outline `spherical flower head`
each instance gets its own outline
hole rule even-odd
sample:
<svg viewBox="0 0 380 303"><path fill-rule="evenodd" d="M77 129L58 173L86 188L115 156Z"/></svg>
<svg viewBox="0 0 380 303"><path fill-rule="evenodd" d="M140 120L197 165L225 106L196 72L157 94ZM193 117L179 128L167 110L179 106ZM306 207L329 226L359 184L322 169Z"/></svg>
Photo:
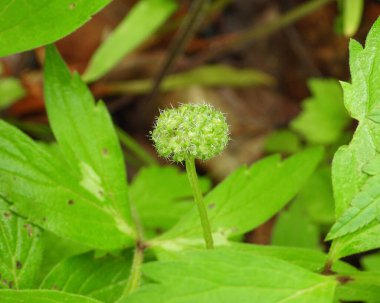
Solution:
<svg viewBox="0 0 380 303"><path fill-rule="evenodd" d="M222 152L225 148L229 140L229 130L224 114L214 109L211 105L205 104L184 104L177 108L169 109L162 111L155 123L155 128L152 133L152 139L159 155L166 158L169 158L177 162L182 162L189 158L205 160L212 158Z"/></svg>

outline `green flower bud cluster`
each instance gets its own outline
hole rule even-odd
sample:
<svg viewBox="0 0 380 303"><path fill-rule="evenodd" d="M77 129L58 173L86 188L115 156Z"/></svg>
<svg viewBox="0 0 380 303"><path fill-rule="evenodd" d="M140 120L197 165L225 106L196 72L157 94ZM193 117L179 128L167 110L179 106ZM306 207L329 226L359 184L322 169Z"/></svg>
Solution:
<svg viewBox="0 0 380 303"><path fill-rule="evenodd" d="M177 108L168 109L161 112L155 123L155 128L151 134L152 139L159 155L166 158L169 158L177 162L180 162L190 158L205 160L212 158L222 152L226 146L229 140L229 130L224 114L214 109L211 105L205 104L184 104Z"/></svg>

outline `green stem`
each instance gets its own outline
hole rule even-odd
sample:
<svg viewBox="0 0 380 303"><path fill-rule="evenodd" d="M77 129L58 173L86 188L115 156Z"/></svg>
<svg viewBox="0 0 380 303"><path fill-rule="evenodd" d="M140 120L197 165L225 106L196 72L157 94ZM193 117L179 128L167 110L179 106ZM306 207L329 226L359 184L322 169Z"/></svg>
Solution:
<svg viewBox="0 0 380 303"><path fill-rule="evenodd" d="M134 203L130 203L130 207L132 215L132 219L135 225L137 233L137 237L136 244L129 278L125 287L122 295L120 299L126 297L132 293L140 286L141 278L141 271L142 265L144 261L144 252L147 247L145 242L144 229L137 211L133 204Z"/></svg>
<svg viewBox="0 0 380 303"><path fill-rule="evenodd" d="M116 131L120 141L125 147L131 151L141 160L146 164L149 165L153 165L157 164L153 157L150 156L136 141L125 132L119 128L117 127L116 126Z"/></svg>
<svg viewBox="0 0 380 303"><path fill-rule="evenodd" d="M328 274L331 273L332 267L333 265L338 259L336 255L338 252L339 254L340 246L339 237L338 239L334 239L331 244L330 248L328 252L327 259L324 268L323 272L324 274Z"/></svg>
<svg viewBox="0 0 380 303"><path fill-rule="evenodd" d="M203 234L207 250L213 248L213 239L210 225L207 213L207 210L203 200L203 196L200 188L198 179L195 166L195 162L194 158L187 158L186 161L186 169L188 176L189 181L193 192L195 202L196 202L203 230Z"/></svg>
<svg viewBox="0 0 380 303"><path fill-rule="evenodd" d="M144 246L139 244L137 244L134 254L132 264L130 275L125 289L124 290L122 297L123 298L129 295L135 291L140 285L141 279L141 269L144 259Z"/></svg>

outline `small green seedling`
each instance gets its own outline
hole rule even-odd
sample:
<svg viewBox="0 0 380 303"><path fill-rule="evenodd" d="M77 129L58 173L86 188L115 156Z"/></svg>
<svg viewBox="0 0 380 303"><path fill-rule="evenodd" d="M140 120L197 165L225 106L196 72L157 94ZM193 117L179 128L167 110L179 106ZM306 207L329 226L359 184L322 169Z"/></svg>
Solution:
<svg viewBox="0 0 380 303"><path fill-rule="evenodd" d="M162 111L156 122L152 137L159 155L177 162L185 162L188 176L201 221L205 243L208 249L213 248L213 238L205 204L204 204L202 192L200 188L195 166L195 159L206 160L213 158L224 150L229 140L229 129L224 115L207 104L185 104L176 109L170 109Z"/></svg>

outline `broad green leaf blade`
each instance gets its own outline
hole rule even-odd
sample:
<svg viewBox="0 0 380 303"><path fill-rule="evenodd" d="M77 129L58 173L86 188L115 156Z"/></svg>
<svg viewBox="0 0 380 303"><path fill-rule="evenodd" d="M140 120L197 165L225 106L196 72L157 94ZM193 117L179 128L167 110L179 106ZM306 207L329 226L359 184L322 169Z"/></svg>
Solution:
<svg viewBox="0 0 380 303"><path fill-rule="evenodd" d="M0 290L0 302L9 303L20 303L24 302L31 303L101 303L101 301L78 295L70 294L56 291L48 290Z"/></svg>
<svg viewBox="0 0 380 303"><path fill-rule="evenodd" d="M380 294L380 273L374 272L357 272L353 273L350 273L346 275L340 275L337 279L343 282L338 286L336 292L336 299L338 299L342 302L358 302L375 303L379 302Z"/></svg>
<svg viewBox="0 0 380 303"><path fill-rule="evenodd" d="M302 105L303 109L302 113L295 119L291 122L291 128L304 136L307 141L314 144L330 144L336 141L342 134L350 119L345 108L344 109L342 90L337 80L328 79L311 79L308 84L313 96L305 100Z"/></svg>
<svg viewBox="0 0 380 303"><path fill-rule="evenodd" d="M137 210L141 222L147 229L164 231L172 227L185 214L192 208L193 202L192 191L186 173L180 171L174 167L165 167L151 166L140 170L138 174L134 179L130 187L130 197ZM200 184L203 192L207 192L210 188L211 184L209 180L205 178L200 178Z"/></svg>
<svg viewBox="0 0 380 303"><path fill-rule="evenodd" d="M375 177L369 178L367 182L362 186L361 190L352 201L350 207L346 210L343 213L338 219L331 229L329 234L328 239L339 237L354 232L367 225L372 221L375 220L378 215L378 211L380 199L380 175Z"/></svg>
<svg viewBox="0 0 380 303"><path fill-rule="evenodd" d="M304 248L262 245L258 245L243 243L231 243L231 248L237 251L245 252L251 254L253 257L257 255L266 256L280 259L314 272L319 273L323 271L328 257L326 253L313 249L308 249ZM332 271L339 273L346 273L359 271L355 267L347 263L340 261L338 261L333 264Z"/></svg>
<svg viewBox="0 0 380 303"><path fill-rule="evenodd" d="M167 19L175 10L177 6L175 1L171 0L140 0L132 9L122 22L94 54L83 77L87 81L94 81L101 77L117 65L124 56L134 50L155 32Z"/></svg>
<svg viewBox="0 0 380 303"><path fill-rule="evenodd" d="M131 222L127 188L125 166L122 151L110 116L104 104L100 102L96 104L89 90L77 74L71 75L59 54L54 47L48 46L46 53L45 74L44 79L45 83L44 87L47 110L50 124L61 150L70 166L81 171L82 175L81 185L91 192L98 204L109 208L118 220L128 228Z"/></svg>
<svg viewBox="0 0 380 303"><path fill-rule="evenodd" d="M40 270L39 275L39 282L52 270L52 268L56 265L63 260L76 255L82 254L91 250L91 248L85 246L79 243L62 238L59 237L45 230L42 237L44 247L49 248L44 250L43 259Z"/></svg>
<svg viewBox="0 0 380 303"><path fill-rule="evenodd" d="M99 258L95 258L92 252L72 257L65 260L58 264L44 279L40 287L42 289L52 289L64 292L78 294L94 298L104 302L114 303L121 295L126 284L130 273L132 256L131 255L118 257L106 256Z"/></svg>
<svg viewBox="0 0 380 303"><path fill-rule="evenodd" d="M285 204L291 200L304 184L315 169L322 156L322 149L314 148L299 153L283 161L277 156L268 157L256 163L250 168L242 167L234 172L204 198L208 208L208 213L216 244L225 244L227 238L241 235L265 222L281 209ZM175 250L188 245L202 245L202 235L197 210L193 207L192 211L170 230L158 238L153 240L151 244L155 246L160 246Z"/></svg>
<svg viewBox="0 0 380 303"><path fill-rule="evenodd" d="M380 138L380 127L378 118L380 94L377 88L380 75L380 19L373 26L367 38L365 48L352 39L350 46L350 64L352 80L352 84L343 83L345 105L352 117L360 121L350 145L339 148L334 158L332 171L336 209L337 221L326 238L331 239L340 238L334 243L331 255L335 258L379 247L379 238L378 234L379 226L377 217L379 213L380 191L378 184L380 176L379 162Z"/></svg>
<svg viewBox="0 0 380 303"><path fill-rule="evenodd" d="M352 255L357 253L371 250L379 247L380 235L380 226L375 219L373 222L361 229L355 232L336 239L335 238L333 242L330 251L331 260L337 260L340 258Z"/></svg>
<svg viewBox="0 0 380 303"><path fill-rule="evenodd" d="M43 246L41 239L41 234L40 230L15 214L9 210L8 206L0 197L0 267L1 279L0 288L13 288L17 289L26 288L31 288L35 286L36 276L39 270L42 259Z"/></svg>
<svg viewBox="0 0 380 303"><path fill-rule="evenodd" d="M70 239L91 247L108 250L120 248L132 244L133 240L129 229L114 216L114 212L94 198L93 194L81 185L82 176L79 172L69 169L67 163L55 158L43 148L14 127L0 120L0 195L13 204L12 209L34 223L64 238Z"/></svg>
<svg viewBox="0 0 380 303"><path fill-rule="evenodd" d="M143 268L143 272L146 277L155 283L147 284L125 299L120 303L153 303L157 302L186 303L228 303L236 301L241 302L260 302L264 303L285 302L303 302L324 303L332 301L336 284L332 277L318 275L299 267L278 259L258 255L254 256L248 253L225 248L220 249L197 251L191 251L182 255L178 255L177 259L169 261L161 261L148 263Z"/></svg>
<svg viewBox="0 0 380 303"><path fill-rule="evenodd" d="M243 252L248 253L253 257L257 255L270 257L280 259L313 272L318 273L322 272L324 270L326 262L328 258L327 254L317 250L295 247L290 247L266 245L258 245L245 243L229 242L226 246L238 252ZM156 257L161 261L177 260L179 251L169 251L162 249L155 249ZM346 262L338 261L333 264L332 269L334 272L343 273L355 272L359 270Z"/></svg>
<svg viewBox="0 0 380 303"><path fill-rule="evenodd" d="M111 0L93 0L89 1L73 0L14 0L10 1L6 0L0 1L0 57L32 49L47 44L51 43L69 34L86 22L97 12L109 3Z"/></svg>
<svg viewBox="0 0 380 303"><path fill-rule="evenodd" d="M291 205L289 209L280 214L280 215L277 219L272 231L271 245L294 247L301 247L313 249L320 249L319 240L320 242L320 236L318 227L311 220L303 206L300 202L297 201Z"/></svg>
<svg viewBox="0 0 380 303"><path fill-rule="evenodd" d="M4 78L0 79L0 110L4 109L8 107L17 101L25 96L25 91L22 85L18 79L9 77L10 78Z"/></svg>

